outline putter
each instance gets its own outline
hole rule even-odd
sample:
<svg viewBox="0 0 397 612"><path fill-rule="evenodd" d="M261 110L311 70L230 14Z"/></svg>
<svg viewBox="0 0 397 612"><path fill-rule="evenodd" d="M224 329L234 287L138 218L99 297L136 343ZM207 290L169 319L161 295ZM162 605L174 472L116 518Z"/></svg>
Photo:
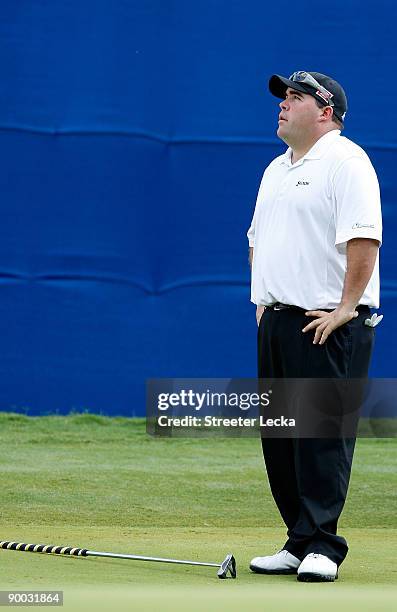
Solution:
<svg viewBox="0 0 397 612"><path fill-rule="evenodd" d="M142 556L118 553L91 551L87 549L72 547L54 546L50 545L21 543L8 541L0 541L0 548L2 549L62 555L69 556L79 556L86 557L90 556L101 557L107 557L143 561L180 564L189 565L218 567L217 577L221 579L226 579L229 573L231 578L236 578L236 563L233 554L228 554L222 563L199 562L195 561L183 560L155 557Z"/></svg>

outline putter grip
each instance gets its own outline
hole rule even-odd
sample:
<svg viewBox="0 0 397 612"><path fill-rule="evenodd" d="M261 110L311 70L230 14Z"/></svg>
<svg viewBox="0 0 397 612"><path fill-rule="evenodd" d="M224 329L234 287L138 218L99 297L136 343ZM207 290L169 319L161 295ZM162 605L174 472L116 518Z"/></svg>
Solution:
<svg viewBox="0 0 397 612"><path fill-rule="evenodd" d="M26 551L31 552L48 553L64 555L79 556L87 556L88 549L84 549L72 547L55 546L39 544L32 544L22 543L7 541L0 541L0 548L4 549Z"/></svg>

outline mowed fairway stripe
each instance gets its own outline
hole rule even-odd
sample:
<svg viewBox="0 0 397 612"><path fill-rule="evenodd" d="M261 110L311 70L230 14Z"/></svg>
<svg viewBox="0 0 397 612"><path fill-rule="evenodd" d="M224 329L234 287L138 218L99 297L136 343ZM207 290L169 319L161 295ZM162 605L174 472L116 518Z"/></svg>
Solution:
<svg viewBox="0 0 397 612"><path fill-rule="evenodd" d="M115 609L121 612L134 609L155 612L161 610L172 612L184 612L188 609L194 612L227 610L233 612L240 612L244 610L251 612L262 612L268 610L290 610L296 612L334 612L336 608L342 612L390 612L394 607L397 590L389 588L384 589L377 587L355 587L343 586L330 592L330 585L301 584L282 586L240 586L236 583L233 588L227 582L224 587L206 587L201 589L198 598L196 589L185 587L176 588L151 586L150 590L123 585L114 590L101 588L97 589L69 590L64 605L65 610L95 610L106 612L111 601ZM186 602L190 602L187 609Z"/></svg>

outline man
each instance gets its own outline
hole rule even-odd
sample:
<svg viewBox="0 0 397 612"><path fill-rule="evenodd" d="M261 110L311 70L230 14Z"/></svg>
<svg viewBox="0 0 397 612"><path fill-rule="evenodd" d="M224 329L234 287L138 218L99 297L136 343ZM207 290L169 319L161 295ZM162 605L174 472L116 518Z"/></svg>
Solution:
<svg viewBox="0 0 397 612"><path fill-rule="evenodd" d="M270 92L281 100L277 134L289 147L286 153L274 159L266 169L261 182L252 223L248 233L252 271L252 300L257 306L258 338L258 374L260 378L365 378L368 372L374 333L369 320L370 307L379 307L379 279L378 252L382 236L379 186L373 166L364 151L341 134L347 109L347 100L343 89L335 80L321 73L299 71L287 78L274 74L269 81ZM355 438L262 438L263 453L272 494L287 528L288 538L281 551L273 555L254 558L249 566L253 572L268 574L297 574L299 581L333 581L348 551L346 540L337 534L337 523L345 501L351 469Z"/></svg>

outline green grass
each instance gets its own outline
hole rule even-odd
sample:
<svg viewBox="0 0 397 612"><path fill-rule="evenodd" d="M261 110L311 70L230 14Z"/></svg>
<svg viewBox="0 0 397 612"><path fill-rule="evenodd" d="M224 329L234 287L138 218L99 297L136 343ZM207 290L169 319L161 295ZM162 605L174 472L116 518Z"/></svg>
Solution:
<svg viewBox="0 0 397 612"><path fill-rule="evenodd" d="M239 572L238 581L218 581L214 569L94 558L78 559L0 550L1 588L64 588L66 609L108 609L114 597L116 610L129 609L133 600L138 610L165 609L264 609L265 602L271 606L285 602L284 609L310 609L311 604L321 605L324 611L336 606L352 610L389 609L396 594L395 552L397 540L396 494L397 486L397 439L358 439L349 495L340 523L340 532L349 540L350 552L335 584L309 585L297 583L294 576L267 577L250 574L248 560L258 554L272 553L285 541L285 532L270 494L262 462L259 439L184 439L152 438L146 435L144 420L81 415L36 418L0 413L0 458L2 477L1 507L2 527L1 539L38 543L59 544L137 554L220 561L229 550L237 557ZM187 607L185 599L194 597Z"/></svg>

